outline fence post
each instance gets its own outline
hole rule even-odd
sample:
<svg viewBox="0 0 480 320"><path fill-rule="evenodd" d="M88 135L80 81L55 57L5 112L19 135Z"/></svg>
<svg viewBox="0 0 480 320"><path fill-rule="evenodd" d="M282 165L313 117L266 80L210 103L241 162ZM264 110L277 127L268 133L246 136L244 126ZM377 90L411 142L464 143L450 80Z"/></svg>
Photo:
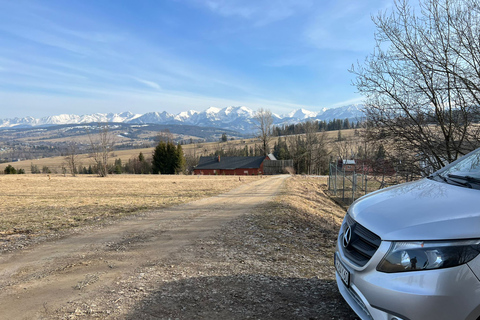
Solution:
<svg viewBox="0 0 480 320"><path fill-rule="evenodd" d="M343 171L343 180L342 195L342 201L345 201L345 168Z"/></svg>
<svg viewBox="0 0 480 320"><path fill-rule="evenodd" d="M367 185L367 175L365 175L365 195L368 193L367 188L368 188Z"/></svg>
<svg viewBox="0 0 480 320"><path fill-rule="evenodd" d="M356 174L354 170L352 180L352 203L353 203L355 199L356 183Z"/></svg>
<svg viewBox="0 0 480 320"><path fill-rule="evenodd" d="M337 171L338 169L336 165L335 166L335 173L334 188L334 194L336 197L337 193Z"/></svg>
<svg viewBox="0 0 480 320"><path fill-rule="evenodd" d="M332 173L331 175L332 167L330 162L329 166L329 170L328 185L328 190L331 191L331 181Z"/></svg>

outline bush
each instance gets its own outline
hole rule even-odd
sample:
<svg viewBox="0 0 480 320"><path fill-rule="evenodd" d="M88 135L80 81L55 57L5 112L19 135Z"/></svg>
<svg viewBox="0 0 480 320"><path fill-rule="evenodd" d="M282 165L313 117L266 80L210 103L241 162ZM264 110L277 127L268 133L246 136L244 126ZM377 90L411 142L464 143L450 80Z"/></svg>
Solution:
<svg viewBox="0 0 480 320"><path fill-rule="evenodd" d="M13 166L9 165L4 169L4 173L7 174L16 174L17 172L17 171Z"/></svg>

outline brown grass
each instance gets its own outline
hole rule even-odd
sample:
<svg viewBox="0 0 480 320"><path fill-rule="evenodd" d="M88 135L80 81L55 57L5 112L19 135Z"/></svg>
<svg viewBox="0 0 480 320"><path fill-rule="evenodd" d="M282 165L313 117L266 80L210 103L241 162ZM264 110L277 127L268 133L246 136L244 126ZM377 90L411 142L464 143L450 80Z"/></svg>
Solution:
<svg viewBox="0 0 480 320"><path fill-rule="evenodd" d="M93 176L64 177L59 175L52 175L50 179L47 175L0 175L0 235L24 233L42 233L47 231L58 230L85 225L111 218L116 218L146 210L151 210L179 204L222 193L232 189L242 184L258 179L257 177L242 177L241 182L238 177L230 176L184 176L150 175L112 175L106 178L100 178Z"/></svg>
<svg viewBox="0 0 480 320"><path fill-rule="evenodd" d="M289 267L293 266L295 274L302 277L317 277L330 280L334 279L333 264L333 257L337 235L345 214L345 210L330 199L325 193L327 186L327 178L323 177L315 178L305 178L297 175L287 180L282 193L276 200L270 203L258 214L254 214L252 221L262 230L257 234L261 234L260 241L249 251L256 252L262 252L263 257L270 257L278 262L272 266L271 272L276 276L284 277L288 274L282 274L282 266L289 261L295 261L295 263L288 267L285 272L293 272ZM265 249L262 240L268 239L270 246ZM244 245L248 245L247 240Z"/></svg>

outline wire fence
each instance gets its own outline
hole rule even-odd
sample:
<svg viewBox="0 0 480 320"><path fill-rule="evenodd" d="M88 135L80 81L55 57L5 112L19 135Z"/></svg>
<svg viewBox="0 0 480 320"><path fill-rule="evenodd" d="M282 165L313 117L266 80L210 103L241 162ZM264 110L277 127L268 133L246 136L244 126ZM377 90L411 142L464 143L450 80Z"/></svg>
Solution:
<svg viewBox="0 0 480 320"><path fill-rule="evenodd" d="M400 175L394 172L393 174L379 173L374 173L368 170L354 170L358 168L351 170L348 169L344 166L339 166L332 162L329 166L328 189L329 195L335 200L347 206L351 204L357 199L371 192L390 186L414 180L410 175Z"/></svg>

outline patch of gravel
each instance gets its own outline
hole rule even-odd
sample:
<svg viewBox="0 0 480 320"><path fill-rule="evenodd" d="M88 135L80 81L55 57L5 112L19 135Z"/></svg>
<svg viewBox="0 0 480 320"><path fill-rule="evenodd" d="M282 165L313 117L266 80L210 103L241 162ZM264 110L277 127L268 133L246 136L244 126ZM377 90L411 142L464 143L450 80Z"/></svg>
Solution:
<svg viewBox="0 0 480 320"><path fill-rule="evenodd" d="M263 319L356 319L355 315L344 301L338 292L334 278L333 255L335 242L343 211L325 196L322 180L295 178L288 180L284 192L275 199L255 212L232 221L210 236L184 247L167 259L155 260L138 268L135 273L119 279L113 287L103 287L98 295L86 300L78 299L61 309L46 312L45 318L68 319Z"/></svg>

